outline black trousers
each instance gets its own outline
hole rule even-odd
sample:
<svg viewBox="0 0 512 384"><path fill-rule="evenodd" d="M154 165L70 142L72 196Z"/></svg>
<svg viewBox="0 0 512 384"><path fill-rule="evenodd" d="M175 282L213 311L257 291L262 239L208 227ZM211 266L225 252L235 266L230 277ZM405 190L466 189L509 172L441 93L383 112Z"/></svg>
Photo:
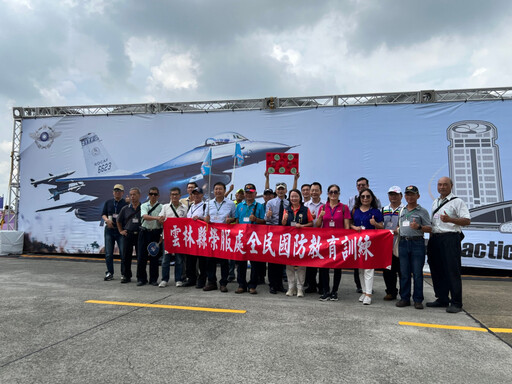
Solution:
<svg viewBox="0 0 512 384"><path fill-rule="evenodd" d="M319 285L318 285L316 277L318 272L318 268L314 267L308 267L306 268L306 272L305 281L306 283L310 289L317 289Z"/></svg>
<svg viewBox="0 0 512 384"><path fill-rule="evenodd" d="M190 255L186 255L186 276L189 282L193 284L198 284L196 285L204 286L206 282L207 276L207 257L198 256ZM199 275L197 274L197 270L199 270Z"/></svg>
<svg viewBox="0 0 512 384"><path fill-rule="evenodd" d="M161 245L160 250L158 255L154 257L150 257L147 247L151 242L159 242L162 230L141 230L139 233L138 244L139 250L137 260L137 280L147 284L148 280L146 269L149 260L149 283L157 282L159 274L159 259L162 253L163 243Z"/></svg>
<svg viewBox="0 0 512 384"><path fill-rule="evenodd" d="M330 293L330 285L329 268L319 268L319 276L322 293ZM341 281L342 271L341 269L334 269L333 283L333 287L332 292L337 292Z"/></svg>
<svg viewBox="0 0 512 384"><path fill-rule="evenodd" d="M124 261L123 259L124 267L124 274L125 278L130 279L132 278L132 274L131 267L132 263L133 251L135 249L137 259L138 257L138 232L129 232L125 237L123 254L124 252Z"/></svg>
<svg viewBox="0 0 512 384"><path fill-rule="evenodd" d="M444 304L450 303L455 306L462 307L462 293L461 270L461 240L459 232L450 232L439 234L431 234L427 247L428 261L431 273L435 295L438 301ZM449 297L451 295L451 302Z"/></svg>
<svg viewBox="0 0 512 384"><path fill-rule="evenodd" d="M251 288L255 288L258 284L259 278L261 271L262 264L265 265L264 262L251 261L251 265L250 278L249 282L247 282L247 261L238 261L237 272L237 280L239 287L244 289Z"/></svg>
<svg viewBox="0 0 512 384"><path fill-rule="evenodd" d="M225 259L210 257L207 261L207 274L208 284L215 284L216 286L217 280L216 271L217 267L217 263L220 263L221 275L220 282L219 280L221 286L225 286L228 284L229 266L229 260Z"/></svg>
<svg viewBox="0 0 512 384"><path fill-rule="evenodd" d="M400 276L400 262L399 258L393 255L392 260L391 269L383 269L383 276L386 287L386 293L394 296L398 296L397 280Z"/></svg>
<svg viewBox="0 0 512 384"><path fill-rule="evenodd" d="M283 285L283 273L284 267L282 264L268 263L268 274L269 286L277 290L282 289Z"/></svg>

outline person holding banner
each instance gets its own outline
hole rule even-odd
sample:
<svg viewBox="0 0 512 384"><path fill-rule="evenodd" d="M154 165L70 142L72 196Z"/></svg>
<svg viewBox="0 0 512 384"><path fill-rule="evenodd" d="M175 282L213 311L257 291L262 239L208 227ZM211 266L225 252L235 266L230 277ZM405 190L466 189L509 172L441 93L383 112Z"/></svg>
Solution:
<svg viewBox="0 0 512 384"><path fill-rule="evenodd" d="M255 201L256 193L256 188L254 184L249 183L244 186L245 200L237 205L235 216L237 224L265 224L265 214L263 205ZM251 261L251 270L249 283L247 283L247 261L238 261L237 274L237 281L239 285L235 293L240 294L246 292L248 288L250 294L257 294L256 288L258 284L259 277L259 273L265 266L264 262Z"/></svg>
<svg viewBox="0 0 512 384"><path fill-rule="evenodd" d="M196 182L189 182L187 185L187 197L180 199L180 203L184 205L186 207L187 211L189 210L193 202L192 191L199 186L197 184ZM181 194L181 189L180 192Z"/></svg>
<svg viewBox="0 0 512 384"><path fill-rule="evenodd" d="M282 182L276 184L276 191L277 197L267 202L265 219L268 225L282 225L284 211L289 208L290 202L285 199L287 190L286 184ZM286 292L283 286L283 265L274 263L268 263L268 269L269 291L272 295L278 292Z"/></svg>
<svg viewBox="0 0 512 384"><path fill-rule="evenodd" d="M340 193L340 187L335 184L329 186L328 191L328 202L324 205L320 207L316 221L316 226L324 228L338 228L349 229L351 216L348 206L341 203L339 199ZM338 301L338 291L341 280L342 272L341 268L334 269L333 288L331 292L329 288L329 268L320 268L319 271L320 285L323 290L323 293L319 300L322 301Z"/></svg>
<svg viewBox="0 0 512 384"><path fill-rule="evenodd" d="M308 208L303 205L301 192L297 189L291 189L289 196L290 205L288 208L283 214L282 225L295 226L296 228L309 227L313 227L313 218ZM306 266L298 266L286 265L286 272L288 283L288 289L285 296L291 296L304 297L304 287L306 270Z"/></svg>
<svg viewBox="0 0 512 384"><path fill-rule="evenodd" d="M384 228L394 232L394 241L398 241L398 235L395 230L398 226L399 216L400 211L403 207L402 202L402 192L400 187L396 186L391 186L388 191L388 197L390 204L382 208ZM400 262L398 253L396 250L392 256L392 260L391 269L383 269L383 276L386 288L386 294L383 299L386 301L391 301L396 299L398 294L397 283L397 276L400 277Z"/></svg>
<svg viewBox="0 0 512 384"><path fill-rule="evenodd" d="M321 200L322 190L322 185L318 182L313 182L310 187L311 199L303 204L310 210L314 220L316 220L318 216L318 212L320 208L323 204ZM319 288L322 294L323 291L317 281L316 277L318 272L318 268L314 267L306 267L306 279L305 284L307 287L305 290L306 293L316 293Z"/></svg>
<svg viewBox="0 0 512 384"><path fill-rule="evenodd" d="M182 218L186 216L187 212L187 206L180 201L181 193L180 188L175 187L170 189L170 201L168 204L164 204L159 216L159 221L162 225L167 218ZM159 285L161 289L167 287L170 277L170 273L171 253L164 253L161 266L162 270L162 279ZM183 263L184 255L176 253L175 256L175 271L174 275L176 288L183 286L182 276L183 272ZM166 240L164 234L163 239L165 243Z"/></svg>
<svg viewBox="0 0 512 384"><path fill-rule="evenodd" d="M350 228L359 231L367 229L383 229L383 216L381 211L378 207L377 201L373 192L369 189L362 189L356 201L352 212L353 222ZM365 305L370 305L372 300L373 281L374 275L374 269L359 269L359 274L361 282L361 286L363 292L359 299Z"/></svg>
<svg viewBox="0 0 512 384"><path fill-rule="evenodd" d="M161 240L162 229L162 225L159 221L159 215L162 209L162 205L158 202L159 190L156 186L149 189L149 200L141 205L141 223L138 242L139 250L137 265L137 277L138 281L137 286L142 286L148 283L148 278L146 270L147 264L149 260L149 284L157 286L159 263L158 263L162 248L158 250L157 255L149 255L148 245L153 242L159 244Z"/></svg>
<svg viewBox="0 0 512 384"><path fill-rule="evenodd" d="M210 201L207 207L207 215L205 219L207 223L224 223L231 224L234 220L236 207L233 202L225 197L226 189L226 185L222 182L218 182L214 184L214 199ZM221 268L220 291L223 292L228 292L227 287L229 271L228 259L218 259L214 257L208 258L208 264L207 268L208 272L208 284L202 289L205 291L217 290L217 279L216 272L217 262L220 263Z"/></svg>
<svg viewBox="0 0 512 384"><path fill-rule="evenodd" d="M198 289L201 289L205 287L207 276L207 258L193 255L186 255L186 271L187 281L182 285L185 287L194 286ZM206 215L206 203L203 201L204 193L202 188L196 187L191 193L193 202L185 217L195 220L204 220ZM199 269L199 277L197 274L197 269Z"/></svg>

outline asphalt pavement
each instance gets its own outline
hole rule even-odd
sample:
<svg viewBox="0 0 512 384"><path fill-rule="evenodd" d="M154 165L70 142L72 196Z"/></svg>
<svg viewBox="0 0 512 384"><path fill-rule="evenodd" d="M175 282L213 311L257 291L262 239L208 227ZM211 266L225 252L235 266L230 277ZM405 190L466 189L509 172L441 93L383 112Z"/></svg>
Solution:
<svg viewBox="0 0 512 384"><path fill-rule="evenodd" d="M171 286L166 288L120 284L119 275L113 281L103 281L105 267L103 262L76 258L0 257L0 383L278 383L503 383L512 381L512 305L510 297L511 278L467 277L463 280L464 312L449 315L442 309L397 308L394 302L383 301L384 287L382 276L376 274L372 306L359 303L351 272L344 272L338 302L320 302L317 294L308 294L305 298L287 297L283 294L270 295L266 286L259 286L257 295L235 294L236 283L228 284L229 293ZM434 300L434 293L427 277L424 286L425 301Z"/></svg>

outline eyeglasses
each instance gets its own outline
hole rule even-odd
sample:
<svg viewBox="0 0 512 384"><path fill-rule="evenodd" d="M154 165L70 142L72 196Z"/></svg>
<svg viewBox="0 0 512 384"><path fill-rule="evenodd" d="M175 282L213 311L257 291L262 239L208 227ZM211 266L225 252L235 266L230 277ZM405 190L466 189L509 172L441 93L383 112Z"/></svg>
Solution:
<svg viewBox="0 0 512 384"><path fill-rule="evenodd" d="M360 198L363 199L370 199L371 197L371 195L361 195Z"/></svg>
<svg viewBox="0 0 512 384"><path fill-rule="evenodd" d="M171 196L180 196L180 194L178 193L171 193Z"/></svg>
<svg viewBox="0 0 512 384"><path fill-rule="evenodd" d="M328 192L328 194L332 194L336 195L340 193L340 192L336 190L332 190Z"/></svg>
<svg viewBox="0 0 512 384"><path fill-rule="evenodd" d="M157 196L160 194L156 193L151 193L151 192L147 195L152 196Z"/></svg>
<svg viewBox="0 0 512 384"><path fill-rule="evenodd" d="M361 183L357 184L357 187L367 187L367 184L365 183Z"/></svg>

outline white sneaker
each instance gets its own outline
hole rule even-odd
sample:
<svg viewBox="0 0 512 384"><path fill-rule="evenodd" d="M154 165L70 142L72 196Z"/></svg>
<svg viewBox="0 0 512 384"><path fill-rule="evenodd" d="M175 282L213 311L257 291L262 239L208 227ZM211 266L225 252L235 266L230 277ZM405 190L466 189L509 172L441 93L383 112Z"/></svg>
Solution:
<svg viewBox="0 0 512 384"><path fill-rule="evenodd" d="M166 281L162 280L158 286L161 288L167 287L167 285L168 285Z"/></svg>
<svg viewBox="0 0 512 384"><path fill-rule="evenodd" d="M304 290L302 289L298 289L297 293L297 297L304 297Z"/></svg>
<svg viewBox="0 0 512 384"><path fill-rule="evenodd" d="M363 302L366 296L364 293L359 297L359 302Z"/></svg>
<svg viewBox="0 0 512 384"><path fill-rule="evenodd" d="M182 287L183 286L183 282L181 281L177 281L176 283L176 287Z"/></svg>
<svg viewBox="0 0 512 384"><path fill-rule="evenodd" d="M372 301L370 296L365 296L365 297L363 301L363 305L370 305Z"/></svg>
<svg viewBox="0 0 512 384"><path fill-rule="evenodd" d="M287 293L286 291L286 296L294 296L296 293L295 289L288 289Z"/></svg>

